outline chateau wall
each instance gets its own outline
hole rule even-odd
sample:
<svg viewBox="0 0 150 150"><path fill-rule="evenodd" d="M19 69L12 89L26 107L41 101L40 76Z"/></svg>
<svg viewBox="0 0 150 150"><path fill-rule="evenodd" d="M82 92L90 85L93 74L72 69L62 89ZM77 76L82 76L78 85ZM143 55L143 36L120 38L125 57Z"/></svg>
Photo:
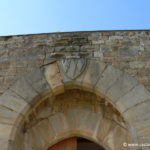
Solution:
<svg viewBox="0 0 150 150"><path fill-rule="evenodd" d="M110 64L126 72L127 72L138 80L150 91L150 31L93 31L89 32L85 32L55 33L44 34L28 35L6 36L0 37L0 95L9 87L20 77L26 73L31 71L39 67L49 63L55 59L61 59L67 57L73 56L80 57L85 57L93 59L98 59L102 62Z"/></svg>

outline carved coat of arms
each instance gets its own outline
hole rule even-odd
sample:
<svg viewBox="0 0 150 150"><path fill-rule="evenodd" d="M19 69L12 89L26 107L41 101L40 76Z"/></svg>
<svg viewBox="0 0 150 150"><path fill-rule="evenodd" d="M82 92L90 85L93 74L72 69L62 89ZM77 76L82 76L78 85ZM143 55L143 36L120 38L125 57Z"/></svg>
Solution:
<svg viewBox="0 0 150 150"><path fill-rule="evenodd" d="M60 62L62 63L62 68L67 77L73 80L74 79L75 79L82 74L82 73L86 67L87 62L85 58L66 58L68 59L64 59Z"/></svg>

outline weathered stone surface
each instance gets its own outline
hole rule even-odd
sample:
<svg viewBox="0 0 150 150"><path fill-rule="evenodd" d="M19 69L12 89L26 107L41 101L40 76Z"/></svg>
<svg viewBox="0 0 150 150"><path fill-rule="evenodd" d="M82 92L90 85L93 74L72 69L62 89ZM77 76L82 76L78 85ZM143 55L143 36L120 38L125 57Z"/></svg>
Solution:
<svg viewBox="0 0 150 150"><path fill-rule="evenodd" d="M24 141L26 141L22 144L25 144L23 146L24 150L28 150L29 149L33 150L33 148L37 149L41 149L45 144L46 143L45 139L41 138L38 137L42 135L39 135L39 132L36 127L31 128L33 129L27 131L24 136Z"/></svg>
<svg viewBox="0 0 150 150"><path fill-rule="evenodd" d="M145 88L143 85L139 84L126 94L119 99L116 103L116 104L120 110L122 112L123 112L136 105L143 102L148 99L150 98L150 94Z"/></svg>
<svg viewBox="0 0 150 150"><path fill-rule="evenodd" d="M3 150L8 150L8 140L5 139L5 140L0 139L0 148Z"/></svg>
<svg viewBox="0 0 150 150"><path fill-rule="evenodd" d="M126 131L124 132L122 128L127 129L126 120L129 125L129 130L132 138L136 141L133 135L132 129L134 129L139 139L144 137L149 139L150 130L149 129L149 105L150 93L143 87L145 86L149 91L150 87L149 71L150 72L149 58L150 54L150 31L103 31L99 32L62 33L54 34L48 34L21 36L13 36L0 38L0 95L2 95L0 99L0 140L4 142L2 146L6 150L8 139L14 140L15 130L10 136L10 131L15 129L8 126L13 124L20 125L16 120L19 116L19 114L30 103L32 103L34 98L42 100L37 104L41 106L43 99L40 97L43 93L52 88L55 98L50 95L44 95L47 100L44 105L48 105L43 112L37 109L37 105L32 105L32 109L28 112L30 115L25 114L25 118L22 121L22 131L20 131L25 137L25 149L32 149L33 144L38 149L48 149L42 147L47 143L49 143L49 139L59 138L56 136L69 134L83 135L101 141L111 149L118 150L124 149L120 145L128 136ZM82 73L76 78L69 79L62 71L62 68L57 61L69 57L89 59L90 64L87 65ZM66 91L68 86L78 89L77 86L84 90L79 92L80 96L72 92L69 101L65 100L70 96L63 97L60 93L64 92L64 85ZM82 91L91 89L101 97L98 101L96 96L87 98L89 94L83 95ZM50 131L49 126L57 134L50 137L44 128ZM69 75L73 77L76 66L71 64ZM21 150L21 145L24 140L20 138L16 143L21 143L16 150ZM27 72L28 74L11 87L13 83ZM131 77L122 72L127 72L138 80L139 83ZM68 116L67 108L72 108ZM39 140L39 133L44 137ZM121 133L123 137L119 137L118 133ZM43 69L35 69L43 66ZM80 64L78 70L82 69ZM96 134L101 132L101 136ZM11 89L6 90L7 86ZM7 135L3 135L5 131ZM49 121L44 121L45 118ZM104 64L111 64L109 66ZM43 79L43 72L45 76ZM3 95L4 89L6 91ZM97 127L100 125L101 129ZM113 103L114 107L110 104ZM31 132L28 131L32 128ZM53 109L47 109L49 107Z"/></svg>
<svg viewBox="0 0 150 150"><path fill-rule="evenodd" d="M29 103L34 99L32 98L35 98L38 94L32 87L25 79L23 76L21 79L17 81L14 85L10 87L10 89L23 99Z"/></svg>
<svg viewBox="0 0 150 150"><path fill-rule="evenodd" d="M49 121L50 121L54 130L56 134L56 135L62 133L60 132L64 132L68 129L68 125L64 114L60 113L58 114L57 114L53 116L49 117Z"/></svg>
<svg viewBox="0 0 150 150"><path fill-rule="evenodd" d="M111 98L112 101L115 102L120 98L126 94L128 92L132 90L132 88L134 88L138 83L138 81L126 73L123 73L116 81L107 92L106 95Z"/></svg>
<svg viewBox="0 0 150 150"><path fill-rule="evenodd" d="M150 109L149 104L150 106L150 100L148 100L150 99L146 100L138 104L133 107L130 108L123 113L126 118L134 123L139 123L138 127L139 125L139 127L144 125L146 123L143 123L148 121L149 123L149 115Z"/></svg>
<svg viewBox="0 0 150 150"><path fill-rule="evenodd" d="M27 107L30 105L21 97L12 91L8 89L0 98L0 105L1 105L9 109L11 110L9 111L14 111L20 113Z"/></svg>
<svg viewBox="0 0 150 150"><path fill-rule="evenodd" d="M0 124L0 140L5 140L3 139L7 140L5 139L9 140L10 138L13 127L12 125L2 124Z"/></svg>
<svg viewBox="0 0 150 150"><path fill-rule="evenodd" d="M111 66L107 66L100 77L99 80L97 80L95 88L96 91L99 92L104 96L104 94L106 94L109 89L110 87L111 89L111 87L123 73L119 70Z"/></svg>
<svg viewBox="0 0 150 150"><path fill-rule="evenodd" d="M38 69L35 70L29 73L25 76L26 79L38 93L41 93L46 91L50 89L50 87L44 76L44 72L43 74L42 70Z"/></svg>
<svg viewBox="0 0 150 150"><path fill-rule="evenodd" d="M5 107L0 106L0 123L4 124L8 124L13 125L15 122L19 114L16 112Z"/></svg>
<svg viewBox="0 0 150 150"><path fill-rule="evenodd" d="M53 131L53 127L50 124L49 120L47 119L45 119L41 121L34 126L30 129L29 129L25 135L24 149L27 150L29 149L27 148L32 148L32 146L35 150L35 148L38 149L43 149L43 146L44 148L46 144L50 142L49 141L53 140L53 139L56 135L54 129ZM38 138L39 136L40 134L40 138Z"/></svg>
<svg viewBox="0 0 150 150"><path fill-rule="evenodd" d="M86 73L82 81L83 85L84 84L83 86L86 86L90 88L94 88L95 85L100 77L106 66L104 63L100 63L99 61L91 61L89 65L88 66Z"/></svg>
<svg viewBox="0 0 150 150"><path fill-rule="evenodd" d="M97 134L98 129L100 122L101 124L102 119L102 115L100 114L93 113L89 113L85 119L83 126L84 124L84 130L91 131L92 134Z"/></svg>
<svg viewBox="0 0 150 150"><path fill-rule="evenodd" d="M59 89L62 93L64 90L64 86L62 80L61 73L60 75L59 69L57 63L58 62L55 62L49 65L45 68L45 76L47 81L50 85L50 86L54 92L54 90L58 90Z"/></svg>
<svg viewBox="0 0 150 150"><path fill-rule="evenodd" d="M72 55L82 53L84 54L88 52L88 54L83 57L95 59L99 58L102 62L114 65L115 66L135 77L148 88L150 85L149 76L143 72L149 72L150 68L150 65L146 65L149 60L150 50L150 44L149 40L150 36L149 31L99 31L95 32L82 32L74 33L76 32L65 33L61 33L29 35L11 36L1 37L0 46L0 93L2 93L9 87L15 83L20 77L26 73L30 72L43 65L50 63L53 59L51 53L56 53L60 54L64 57L69 54Z"/></svg>
<svg viewBox="0 0 150 150"><path fill-rule="evenodd" d="M92 93L88 92L84 92L78 89L79 90L69 90L59 95L54 98L50 98L49 100L45 99L46 100L39 104L38 109L34 108L34 110L29 116L33 117L27 122L26 126L26 130L24 132L24 137L23 144L25 148L23 150L28 148L32 150L32 146L36 149L46 149L50 146L56 142L68 137L76 136L87 137L87 138L97 142L97 143L102 142L106 147L110 147L110 149L113 149L113 144L117 150L120 150L120 145L123 139L127 139L125 138L128 137L127 133L121 130L127 127L125 123L124 127L120 126L122 120L120 114L114 110L113 106L109 106L110 113L106 111L106 105L104 110L103 107L104 104L100 97L97 96ZM122 133L123 138L115 140L116 136L119 137L118 134ZM107 119L103 116L108 116L109 113L109 119ZM103 134L103 131L106 131L106 134ZM99 136L103 137L104 141ZM34 116L39 116L35 118ZM111 139L113 136L113 140ZM117 144L117 140L119 141Z"/></svg>
<svg viewBox="0 0 150 150"><path fill-rule="evenodd" d="M87 117L89 111L85 111L81 109L72 109L74 108L67 110L66 115L68 119L67 118L70 128L73 129L79 129L77 130L81 129L84 129L85 124L84 123Z"/></svg>

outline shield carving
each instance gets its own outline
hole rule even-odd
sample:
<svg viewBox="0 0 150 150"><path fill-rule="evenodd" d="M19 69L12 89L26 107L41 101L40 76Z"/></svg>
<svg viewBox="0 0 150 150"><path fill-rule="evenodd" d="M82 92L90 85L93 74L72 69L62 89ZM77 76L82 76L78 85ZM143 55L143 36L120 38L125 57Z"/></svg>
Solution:
<svg viewBox="0 0 150 150"><path fill-rule="evenodd" d="M86 67L87 62L85 58L68 58L70 59L65 59L61 61L63 70L67 77L73 80L74 79L75 79L82 74L82 73Z"/></svg>

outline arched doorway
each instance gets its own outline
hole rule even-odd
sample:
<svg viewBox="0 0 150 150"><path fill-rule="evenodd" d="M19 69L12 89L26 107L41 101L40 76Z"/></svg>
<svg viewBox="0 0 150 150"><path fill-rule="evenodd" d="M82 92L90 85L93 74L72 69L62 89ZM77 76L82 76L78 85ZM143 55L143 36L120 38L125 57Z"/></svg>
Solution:
<svg viewBox="0 0 150 150"><path fill-rule="evenodd" d="M75 74L75 79L71 71L69 72L72 78L68 77L65 72L61 62L57 61L36 70L26 75L19 80L0 97L0 110L3 112L4 116L1 121L0 128L0 139L1 137L0 145L3 150L45 150L57 143L65 139L72 137L82 137L100 145L106 150L117 150L130 149L133 147L122 147L123 141L136 143L140 142L145 143L150 141L149 126L143 126L144 122L146 124L150 121L149 112L150 100L149 102L150 93L136 80L127 74L109 65L104 64L98 61L91 60L82 68L81 66L80 74ZM69 67L73 69L72 64L72 62Z"/></svg>
<svg viewBox="0 0 150 150"><path fill-rule="evenodd" d="M58 143L57 143L46 150L106 150L97 144L93 142L83 138L75 137L71 137L73 138L66 139Z"/></svg>

